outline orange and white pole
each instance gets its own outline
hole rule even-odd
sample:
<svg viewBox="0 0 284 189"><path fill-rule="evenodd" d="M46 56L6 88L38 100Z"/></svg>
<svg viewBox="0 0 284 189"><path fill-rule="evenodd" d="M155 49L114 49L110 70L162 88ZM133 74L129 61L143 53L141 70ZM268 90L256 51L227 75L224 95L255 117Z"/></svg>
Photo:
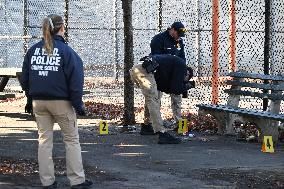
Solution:
<svg viewBox="0 0 284 189"><path fill-rule="evenodd" d="M218 94L218 87L219 73L218 75L219 67L218 69L219 63L219 1L217 0L212 0L212 81L211 79L212 87L212 104L218 104L218 99L219 101Z"/></svg>
<svg viewBox="0 0 284 189"><path fill-rule="evenodd" d="M235 0L230 0L229 15L230 24L229 33L229 62L230 70L234 72L235 70L236 72L236 11L235 6L236 8L236 4Z"/></svg>

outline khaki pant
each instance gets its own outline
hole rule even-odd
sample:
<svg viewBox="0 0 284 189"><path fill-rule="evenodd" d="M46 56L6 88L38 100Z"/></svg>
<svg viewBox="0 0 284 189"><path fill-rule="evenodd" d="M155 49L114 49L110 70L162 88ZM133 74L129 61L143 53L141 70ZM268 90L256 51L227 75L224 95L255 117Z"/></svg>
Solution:
<svg viewBox="0 0 284 189"><path fill-rule="evenodd" d="M53 127L55 122L57 122L61 129L63 136L63 140L65 145L66 155L66 160L67 176L70 181L70 185L74 185L82 183L85 181L85 176L82 163L81 150L78 131L76 115L74 110L71 105L70 101L58 100L33 100L33 108L35 115L38 128L38 132L39 136L38 140L39 144L38 149L39 175L43 186L47 186L52 184L55 180L54 171L54 165L52 157L53 141Z"/></svg>
<svg viewBox="0 0 284 189"><path fill-rule="evenodd" d="M181 114L181 108L182 96L180 95L170 94L171 100L171 107L173 114L174 119L177 124L178 122L182 117ZM150 116L148 108L145 102L144 111L144 123L147 124L151 123L150 118ZM159 92L159 96L161 99L162 95L162 92Z"/></svg>
<svg viewBox="0 0 284 189"><path fill-rule="evenodd" d="M173 114L174 119L176 122L177 124L178 122L182 117L181 114L181 108L182 96L180 95L170 94L171 100L171 107Z"/></svg>
<svg viewBox="0 0 284 189"><path fill-rule="evenodd" d="M157 89L157 85L153 74L151 73L147 73L145 69L143 68L141 64L137 64L139 65L135 65L130 71L130 74L132 79L142 91L142 95L143 94L145 98L145 102L148 108L150 116L150 119L152 123L154 131L157 132L161 131L164 132L163 121L161 117L160 108L160 98L159 93Z"/></svg>

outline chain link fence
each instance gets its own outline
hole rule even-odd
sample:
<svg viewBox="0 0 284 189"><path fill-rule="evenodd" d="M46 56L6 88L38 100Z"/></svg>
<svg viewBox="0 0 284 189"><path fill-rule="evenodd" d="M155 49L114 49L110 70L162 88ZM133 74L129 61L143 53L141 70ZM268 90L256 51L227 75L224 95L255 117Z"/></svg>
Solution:
<svg viewBox="0 0 284 189"><path fill-rule="evenodd" d="M87 81L98 81L99 85L94 85L91 89L92 94L88 97L95 101L103 101L108 103L123 104L123 98L123 74L124 40L122 9L121 0L106 0L102 1L96 0L92 1L88 0L0 0L0 67L21 67L24 55L27 49L41 38L41 23L44 17L52 13L64 16L67 24L69 45L76 50L84 62ZM189 98L183 100L182 110L196 112L195 104L202 102L211 102L212 50L212 0L133 0L134 55L135 59L134 65L138 63L139 58L150 53L150 48L149 44L152 37L160 31L164 31L175 21L183 21L189 30L185 38L187 64L194 68L197 84L196 88L190 90ZM256 73L263 73L264 61L265 0L236 0L236 58L237 70L243 70ZM272 0L271 5L271 17L270 74L282 74L284 67L284 47L284 18L284 2L280 0ZM219 7L219 74L221 79L230 71L229 54L230 0L219 0ZM253 109L262 107L262 101L246 97L241 105L245 107L253 101ZM140 91L135 89L135 106L143 107L144 101ZM219 84L219 103L225 103L227 96L223 91L227 86ZM171 103L167 94L163 96L162 107L166 113Z"/></svg>

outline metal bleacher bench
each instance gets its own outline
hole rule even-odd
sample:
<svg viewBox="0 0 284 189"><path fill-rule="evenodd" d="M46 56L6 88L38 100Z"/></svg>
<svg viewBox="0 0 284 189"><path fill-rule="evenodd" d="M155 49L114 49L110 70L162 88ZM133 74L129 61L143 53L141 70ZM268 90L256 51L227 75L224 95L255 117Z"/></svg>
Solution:
<svg viewBox="0 0 284 189"><path fill-rule="evenodd" d="M11 93L5 93L3 92L10 78L17 78L19 81L21 74L21 68L0 68L0 100L2 100L8 98L15 98L15 94Z"/></svg>
<svg viewBox="0 0 284 189"><path fill-rule="evenodd" d="M260 130L260 135L259 140L262 140L264 135L271 135L276 142L278 138L278 129L279 121L284 122L284 114L280 114L280 108L281 100L284 100L284 96L281 91L284 91L284 76L273 75L253 74L245 72L232 72L227 75L231 77L231 79L227 80L225 84L231 85L230 89L225 89L224 92L229 94L228 100L226 105L200 104L196 104L199 109L199 114L210 114L216 118L219 123L218 133L235 134L233 124L238 119L243 122L250 122L255 123ZM263 111L258 109L251 109L239 108L240 96L247 96L265 99L265 98L269 100L270 104L267 111Z"/></svg>

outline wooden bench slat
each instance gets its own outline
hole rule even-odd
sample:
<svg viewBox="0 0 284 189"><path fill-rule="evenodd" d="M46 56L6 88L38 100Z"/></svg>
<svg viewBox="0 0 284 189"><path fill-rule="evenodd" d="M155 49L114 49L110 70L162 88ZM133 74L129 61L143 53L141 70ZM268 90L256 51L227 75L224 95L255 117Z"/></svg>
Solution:
<svg viewBox="0 0 284 189"><path fill-rule="evenodd" d="M17 96L13 93L6 93L5 96L7 98L15 98Z"/></svg>
<svg viewBox="0 0 284 189"><path fill-rule="evenodd" d="M254 83L238 81L231 80L227 80L225 84L238 86L245 87L258 88L262 89L271 90L280 91L284 91L284 85L268 84L258 83Z"/></svg>
<svg viewBox="0 0 284 189"><path fill-rule="evenodd" d="M91 91L87 90L83 90L83 95L91 94Z"/></svg>
<svg viewBox="0 0 284 189"><path fill-rule="evenodd" d="M11 98L15 98L16 97L15 93L10 93L0 92L0 99L4 100L3 99Z"/></svg>
<svg viewBox="0 0 284 189"><path fill-rule="evenodd" d="M278 100L284 100L284 95L278 94L268 94L257 92L247 91L236 89L225 89L224 92L229 94L236 95L248 96L262 98L267 98L273 100L273 101Z"/></svg>
<svg viewBox="0 0 284 189"><path fill-rule="evenodd" d="M284 115L282 114L275 114L268 112L261 112L256 110L240 108L236 108L230 107L224 105L220 105L202 104L197 104L196 106L200 108L198 109L204 109L220 111L224 111L235 114L244 115L256 116L264 118L267 118L279 121L284 121Z"/></svg>
<svg viewBox="0 0 284 189"><path fill-rule="evenodd" d="M8 98L4 95L6 94L0 94L0 100L6 100Z"/></svg>
<svg viewBox="0 0 284 189"><path fill-rule="evenodd" d="M272 75L257 74L253 74L244 72L232 72L228 74L228 75L232 77L242 78L259 79L265 80L278 81L284 81L284 76Z"/></svg>

